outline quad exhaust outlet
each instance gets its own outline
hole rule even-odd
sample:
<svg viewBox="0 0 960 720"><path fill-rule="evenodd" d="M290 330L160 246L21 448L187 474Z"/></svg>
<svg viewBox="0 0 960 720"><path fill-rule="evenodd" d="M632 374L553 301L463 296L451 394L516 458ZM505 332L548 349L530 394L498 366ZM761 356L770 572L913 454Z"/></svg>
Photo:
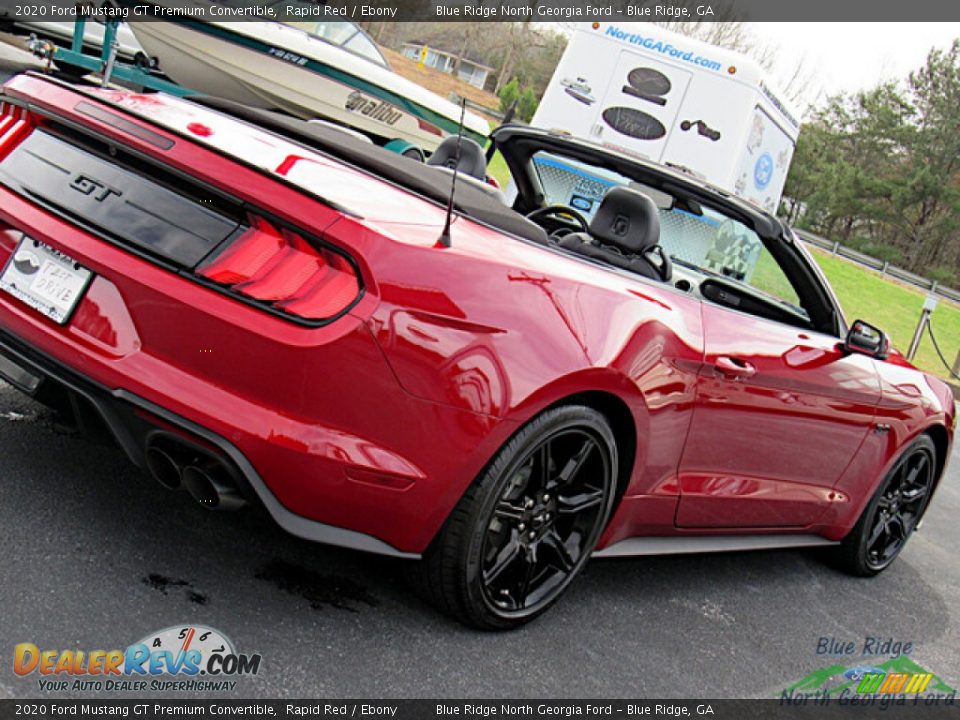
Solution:
<svg viewBox="0 0 960 720"><path fill-rule="evenodd" d="M185 441L168 435L158 435L149 439L145 451L146 466L151 477L167 489L176 490L184 489L202 507L212 510L237 510L245 505L246 501L235 480L234 474L222 459L215 457Z"/></svg>

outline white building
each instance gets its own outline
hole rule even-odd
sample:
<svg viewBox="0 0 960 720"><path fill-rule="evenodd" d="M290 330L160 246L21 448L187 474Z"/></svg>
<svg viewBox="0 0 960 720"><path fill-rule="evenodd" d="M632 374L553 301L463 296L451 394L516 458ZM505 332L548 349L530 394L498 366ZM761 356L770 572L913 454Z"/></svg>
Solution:
<svg viewBox="0 0 960 720"><path fill-rule="evenodd" d="M451 74L456 63L456 54L435 48L429 47L421 43L413 42L403 43L401 54L410 59L446 73ZM457 71L457 77L478 88L483 88L490 74L494 68L475 61L463 58Z"/></svg>

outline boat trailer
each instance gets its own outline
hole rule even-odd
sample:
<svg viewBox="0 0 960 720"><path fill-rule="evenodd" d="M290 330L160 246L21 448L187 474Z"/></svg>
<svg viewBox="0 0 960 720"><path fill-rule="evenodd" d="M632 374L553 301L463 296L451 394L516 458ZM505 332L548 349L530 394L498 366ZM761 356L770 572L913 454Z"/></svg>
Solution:
<svg viewBox="0 0 960 720"><path fill-rule="evenodd" d="M75 20L70 49L61 47L50 41L31 35L28 46L33 54L47 63L46 70L51 71L53 62L74 69L80 69L101 76L101 84L105 86L112 81L121 81L147 89L180 96L195 95L195 91L180 86L163 77L157 65L157 61L152 58L134 64L119 61L117 57L119 46L116 35L120 20L107 20L103 22L105 26L103 43L99 57L83 52L83 42L87 18Z"/></svg>

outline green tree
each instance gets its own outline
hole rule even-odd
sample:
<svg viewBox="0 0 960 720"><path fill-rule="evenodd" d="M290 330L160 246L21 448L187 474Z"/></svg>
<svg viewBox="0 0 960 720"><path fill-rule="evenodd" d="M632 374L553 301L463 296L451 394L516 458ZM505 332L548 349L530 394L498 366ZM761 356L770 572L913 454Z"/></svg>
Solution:
<svg viewBox="0 0 960 720"><path fill-rule="evenodd" d="M500 111L505 114L510 112L512 108L519 103L521 93L517 78L513 78L505 85L501 88L498 94L500 101Z"/></svg>
<svg viewBox="0 0 960 720"><path fill-rule="evenodd" d="M522 92L519 97L517 113L521 119L527 122L531 120L539 104L539 99L533 88L527 87Z"/></svg>
<svg viewBox="0 0 960 720"><path fill-rule="evenodd" d="M939 277L960 277L960 97L960 41L955 41L948 50L931 50L925 65L902 82L883 83L869 91L830 98L802 129L786 187L784 209L790 220L841 242L856 242L882 258L896 259L915 272L930 275L935 268Z"/></svg>

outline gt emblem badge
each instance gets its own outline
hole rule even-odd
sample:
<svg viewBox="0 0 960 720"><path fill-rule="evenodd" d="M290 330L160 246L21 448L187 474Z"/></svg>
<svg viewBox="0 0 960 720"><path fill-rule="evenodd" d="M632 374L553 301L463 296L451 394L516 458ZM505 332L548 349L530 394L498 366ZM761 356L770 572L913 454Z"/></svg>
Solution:
<svg viewBox="0 0 960 720"><path fill-rule="evenodd" d="M100 181L82 174L78 174L71 179L70 183L70 187L74 190L86 195L91 195L97 202L101 202L111 195L122 196L121 191L111 187Z"/></svg>

